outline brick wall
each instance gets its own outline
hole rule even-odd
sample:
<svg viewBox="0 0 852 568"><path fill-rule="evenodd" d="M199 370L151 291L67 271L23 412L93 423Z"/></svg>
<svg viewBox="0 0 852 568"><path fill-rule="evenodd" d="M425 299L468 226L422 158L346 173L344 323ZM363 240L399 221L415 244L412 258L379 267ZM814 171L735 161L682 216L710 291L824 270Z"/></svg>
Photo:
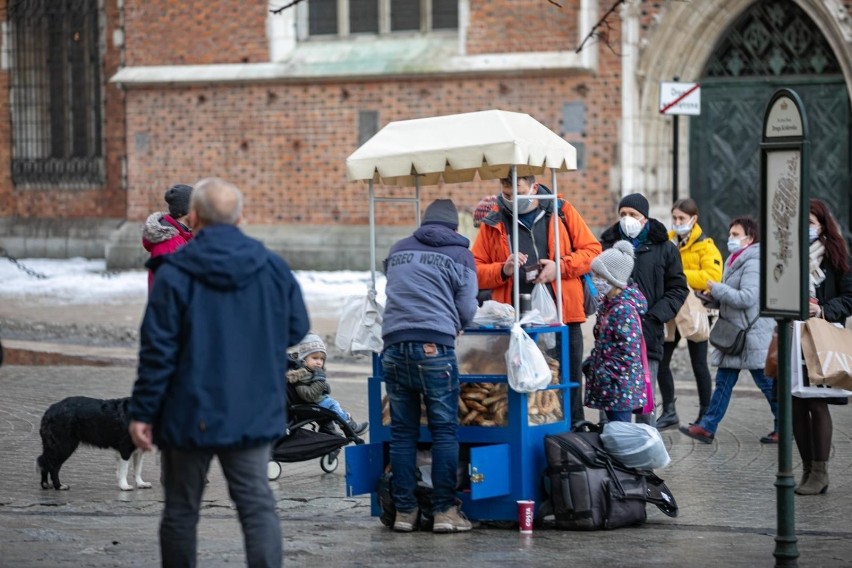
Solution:
<svg viewBox="0 0 852 568"><path fill-rule="evenodd" d="M486 53L543 51L564 51L577 49L578 10L579 1L559 1L560 7L546 0L506 0L484 1L471 0L470 5L470 21L467 37L467 53L471 55Z"/></svg>
<svg viewBox="0 0 852 568"><path fill-rule="evenodd" d="M617 142L618 82L612 70L597 77L484 78L366 83L331 83L312 85L268 85L130 90L127 96L127 117L130 140L128 168L129 184L128 218L139 220L162 207L162 191L176 181L190 182L211 174L233 180L247 193L246 215L252 223L364 224L368 219L366 185L346 181L345 160L357 147L358 110L378 110L381 126L395 120L496 108L527 113L559 134L563 101L586 101L586 134L574 136L586 144L586 170L559 175L559 191L575 202L591 223L605 222L612 207L606 190L611 186L610 171ZM496 192L497 182L480 182L445 187L462 207L472 208L482 196ZM390 215L380 214L381 223L410 222L411 217L396 210ZM424 188L424 201L439 196L438 188ZM542 180L549 183L549 172Z"/></svg>
<svg viewBox="0 0 852 568"><path fill-rule="evenodd" d="M245 2L229 0L182 1L166 0L135 0L125 2L125 24L128 66L242 63L268 62L268 46L265 30L268 2L253 0Z"/></svg>
<svg viewBox="0 0 852 568"><path fill-rule="evenodd" d="M70 190L59 187L28 187L24 189L14 187L11 178L11 123L9 103L9 72L0 70L0 148L0 206L0 217L45 218L59 217L68 219L92 217L111 218L123 218L125 214L125 193L122 176L122 162L125 152L124 95L122 91L106 82L118 69L120 62L120 50L113 45L113 30L118 26L119 16L116 1L105 1L104 6L104 16L105 28L102 33L103 42L106 48L103 58L102 74L105 82L102 100L104 117L103 128L103 144L105 159L105 182L102 187L86 190ZM7 18L6 8L8 0L0 0L0 18L5 22Z"/></svg>

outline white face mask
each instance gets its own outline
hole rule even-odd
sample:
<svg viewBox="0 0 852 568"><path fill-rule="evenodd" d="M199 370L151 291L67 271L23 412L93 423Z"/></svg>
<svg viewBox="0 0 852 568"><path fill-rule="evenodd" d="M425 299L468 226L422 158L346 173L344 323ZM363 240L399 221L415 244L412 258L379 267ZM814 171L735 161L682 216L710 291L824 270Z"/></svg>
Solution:
<svg viewBox="0 0 852 568"><path fill-rule="evenodd" d="M819 237L819 228L815 227L809 227L809 242L812 243L816 241Z"/></svg>
<svg viewBox="0 0 852 568"><path fill-rule="evenodd" d="M693 219L689 219L691 220L682 225L673 225L672 229L677 235L682 236L689 234L692 228L693 223Z"/></svg>
<svg viewBox="0 0 852 568"><path fill-rule="evenodd" d="M620 219L620 226L623 233L630 238L636 238L642 230L643 227L639 220L627 215Z"/></svg>
<svg viewBox="0 0 852 568"><path fill-rule="evenodd" d="M537 201L529 199L518 199L518 214L522 215L530 212L537 207ZM504 195L502 196L507 207L511 210L512 206L512 199ZM534 195L536 192L537 185L533 183L527 195ZM519 196L523 194L519 194Z"/></svg>
<svg viewBox="0 0 852 568"><path fill-rule="evenodd" d="M733 237L728 240L727 245L728 250L731 254L741 249L741 239Z"/></svg>

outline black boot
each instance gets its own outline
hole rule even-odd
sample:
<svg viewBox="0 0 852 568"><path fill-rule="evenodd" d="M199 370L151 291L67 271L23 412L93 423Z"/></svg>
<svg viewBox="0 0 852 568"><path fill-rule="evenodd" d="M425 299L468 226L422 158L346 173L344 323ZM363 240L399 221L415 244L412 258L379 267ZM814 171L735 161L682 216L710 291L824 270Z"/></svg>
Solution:
<svg viewBox="0 0 852 568"><path fill-rule="evenodd" d="M348 422L348 426L353 430L355 434L359 436L368 430L368 422L364 422L358 423L350 417L350 419Z"/></svg>
<svg viewBox="0 0 852 568"><path fill-rule="evenodd" d="M695 421L690 423L690 425L693 425L698 423L703 417L706 413L708 407L704 405L700 405L699 408L699 412L698 416Z"/></svg>
<svg viewBox="0 0 852 568"><path fill-rule="evenodd" d="M675 406L675 400L670 403L663 403L663 413L658 417L656 426L658 430L666 430L664 429L675 427L679 425L679 420Z"/></svg>

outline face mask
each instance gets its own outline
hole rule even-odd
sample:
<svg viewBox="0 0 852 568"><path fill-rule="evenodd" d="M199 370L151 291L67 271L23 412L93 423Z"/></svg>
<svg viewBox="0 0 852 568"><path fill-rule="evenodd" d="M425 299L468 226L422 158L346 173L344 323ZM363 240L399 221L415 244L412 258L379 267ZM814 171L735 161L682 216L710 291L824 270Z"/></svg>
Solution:
<svg viewBox="0 0 852 568"><path fill-rule="evenodd" d="M737 238L730 238L727 243L728 252L733 253L737 251L741 248L741 239Z"/></svg>
<svg viewBox="0 0 852 568"><path fill-rule="evenodd" d="M689 234L692 228L692 219L686 223L682 225L673 225L672 229L677 235L682 236Z"/></svg>
<svg viewBox="0 0 852 568"><path fill-rule="evenodd" d="M816 241L819 237L819 229L815 227L809 227L809 242L812 243Z"/></svg>
<svg viewBox="0 0 852 568"><path fill-rule="evenodd" d="M518 202L518 214L521 215L531 212L538 206L535 200L519 199ZM506 206L510 211L512 208L512 199L502 195L502 197ZM528 195L534 195L536 186L535 185L530 188Z"/></svg>
<svg viewBox="0 0 852 568"><path fill-rule="evenodd" d="M620 218L620 226L623 233L630 238L636 238L642 230L642 224L638 220L628 215Z"/></svg>
<svg viewBox="0 0 852 568"><path fill-rule="evenodd" d="M595 276L597 277L593 277L593 282L600 296L606 296L613 288L611 284L606 280L600 277Z"/></svg>

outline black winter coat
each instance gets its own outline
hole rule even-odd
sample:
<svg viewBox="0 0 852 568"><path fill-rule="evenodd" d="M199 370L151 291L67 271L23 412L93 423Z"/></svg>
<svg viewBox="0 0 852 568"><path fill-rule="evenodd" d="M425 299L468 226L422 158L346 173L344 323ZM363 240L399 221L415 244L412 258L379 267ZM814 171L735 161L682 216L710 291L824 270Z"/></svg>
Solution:
<svg viewBox="0 0 852 568"><path fill-rule="evenodd" d="M636 256L632 277L648 302L648 311L642 316L643 334L645 339L648 359L660 361L663 355L664 324L675 317L685 300L689 291L683 269L680 254L675 244L669 240L665 226L659 220L648 218L649 230L646 241L635 250ZM604 250L610 248L622 238L618 222L601 234L600 241Z"/></svg>
<svg viewBox="0 0 852 568"><path fill-rule="evenodd" d="M816 296L823 309L824 318L830 322L836 322L845 325L846 318L852 316L852 270L842 273L833 267L824 256L821 266L826 278L816 290Z"/></svg>

